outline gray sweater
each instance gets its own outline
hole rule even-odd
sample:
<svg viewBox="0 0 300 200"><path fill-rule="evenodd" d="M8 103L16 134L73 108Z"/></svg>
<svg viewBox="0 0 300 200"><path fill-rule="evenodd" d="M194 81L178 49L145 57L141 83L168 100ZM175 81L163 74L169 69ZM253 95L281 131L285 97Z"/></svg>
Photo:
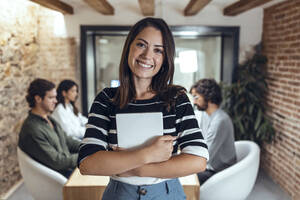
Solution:
<svg viewBox="0 0 300 200"><path fill-rule="evenodd" d="M207 169L213 170L217 172L222 170L230 166L236 162L236 153L234 143L234 131L232 122L229 116L222 109L218 109L209 116L206 112L203 112L202 121L198 124L202 130L203 136L207 143L210 158L207 164Z"/></svg>

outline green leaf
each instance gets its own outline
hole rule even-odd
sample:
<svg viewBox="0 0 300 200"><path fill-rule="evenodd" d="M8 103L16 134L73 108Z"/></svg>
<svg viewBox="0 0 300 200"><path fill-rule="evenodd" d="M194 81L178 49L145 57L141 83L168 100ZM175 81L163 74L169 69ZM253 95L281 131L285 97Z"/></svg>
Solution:
<svg viewBox="0 0 300 200"><path fill-rule="evenodd" d="M257 130L262 120L262 111L263 110L259 109L257 117L255 123L254 130Z"/></svg>
<svg viewBox="0 0 300 200"><path fill-rule="evenodd" d="M245 131L243 124L242 125L241 120L238 121L239 128L242 134L243 133L244 135Z"/></svg>
<svg viewBox="0 0 300 200"><path fill-rule="evenodd" d="M264 141L269 142L273 139L276 133L271 122L265 114L265 107L264 98L268 89L266 78L266 66L267 60L265 56L259 53L255 53L255 55L244 63L239 65L236 70L236 82L230 85L226 84L222 85L224 102L223 103L224 108L232 118L233 124L234 124L235 136L237 140L242 139L247 139L255 141L259 144L263 144Z"/></svg>
<svg viewBox="0 0 300 200"><path fill-rule="evenodd" d="M255 105L253 104L252 103L249 107L249 114L252 115Z"/></svg>

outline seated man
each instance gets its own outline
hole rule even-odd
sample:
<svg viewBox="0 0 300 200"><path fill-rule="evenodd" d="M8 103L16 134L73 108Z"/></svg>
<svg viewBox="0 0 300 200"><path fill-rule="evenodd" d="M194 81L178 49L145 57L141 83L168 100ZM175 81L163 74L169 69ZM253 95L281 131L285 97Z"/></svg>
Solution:
<svg viewBox="0 0 300 200"><path fill-rule="evenodd" d="M214 174L232 165L236 162L236 153L234 143L234 130L232 122L229 116L219 107L222 101L221 89L214 79L204 79L200 80L192 86L190 92L193 96L193 102L196 106L198 110L205 111L203 114L202 119L199 125L202 130L203 136L207 143L210 158L207 164L207 168L204 172L198 173L199 182L202 184L210 177Z"/></svg>
<svg viewBox="0 0 300 200"><path fill-rule="evenodd" d="M77 163L78 153L80 142L70 137L68 137L56 121L52 119L49 115L54 109L57 102L55 85L53 83L43 79L36 79L30 84L26 98L27 101L31 109L21 128L18 144L21 150L37 161L60 173L68 178L75 168Z"/></svg>

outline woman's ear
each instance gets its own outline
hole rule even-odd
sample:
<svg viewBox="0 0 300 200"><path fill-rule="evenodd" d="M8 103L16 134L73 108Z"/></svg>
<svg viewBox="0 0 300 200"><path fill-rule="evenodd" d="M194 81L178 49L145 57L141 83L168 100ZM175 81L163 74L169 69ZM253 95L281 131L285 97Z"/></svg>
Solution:
<svg viewBox="0 0 300 200"><path fill-rule="evenodd" d="M67 93L67 92L63 90L62 92L62 96L65 97L66 97Z"/></svg>

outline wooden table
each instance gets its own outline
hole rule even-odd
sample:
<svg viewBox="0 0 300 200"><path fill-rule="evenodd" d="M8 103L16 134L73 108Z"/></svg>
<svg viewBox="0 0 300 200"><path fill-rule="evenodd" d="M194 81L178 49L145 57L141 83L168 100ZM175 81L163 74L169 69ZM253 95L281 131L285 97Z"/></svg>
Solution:
<svg viewBox="0 0 300 200"><path fill-rule="evenodd" d="M63 188L63 194L64 200L101 200L103 192L104 192L105 188L109 181L109 176L85 176L81 175L77 167ZM199 200L199 193L200 189L198 180L196 175L191 175L189 176L183 177L179 179L182 185L183 185L184 191L187 197L187 200Z"/></svg>

